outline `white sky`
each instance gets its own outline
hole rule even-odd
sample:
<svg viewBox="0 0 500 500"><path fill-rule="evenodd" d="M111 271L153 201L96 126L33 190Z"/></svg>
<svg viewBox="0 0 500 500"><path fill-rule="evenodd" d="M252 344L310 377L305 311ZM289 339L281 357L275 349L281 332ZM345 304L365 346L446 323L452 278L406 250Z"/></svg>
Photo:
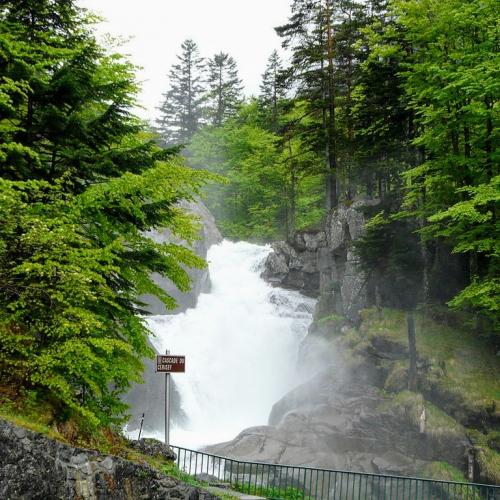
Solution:
<svg viewBox="0 0 500 500"><path fill-rule="evenodd" d="M101 15L107 21L98 27L100 32L133 39L124 46L124 52L129 53L133 63L143 67L138 76L143 88L140 100L146 109L138 112L145 118L152 118L157 114L156 109L161 100L161 95L168 87L167 75L171 65L175 62L183 40L190 38L197 42L202 57L210 57L218 51L227 52L235 58L247 95L258 94L261 75L271 52L280 48L280 41L273 28L287 21L291 0L78 0L79 4Z"/></svg>

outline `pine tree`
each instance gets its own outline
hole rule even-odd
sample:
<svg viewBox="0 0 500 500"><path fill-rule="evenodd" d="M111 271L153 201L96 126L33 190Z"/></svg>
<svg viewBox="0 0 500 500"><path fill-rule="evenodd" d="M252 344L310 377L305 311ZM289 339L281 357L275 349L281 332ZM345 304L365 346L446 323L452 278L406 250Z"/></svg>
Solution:
<svg viewBox="0 0 500 500"><path fill-rule="evenodd" d="M237 65L233 58L226 53L220 52L212 57L208 62L208 71L207 116L209 121L212 125L220 127L226 119L234 115L241 100L242 85L238 75Z"/></svg>
<svg viewBox="0 0 500 500"><path fill-rule="evenodd" d="M169 73L170 88L164 95L164 100L160 107L160 117L157 122L162 143L169 146L187 144L201 125L204 110L203 108L205 100L204 66L203 59L199 55L197 44L193 41L188 39L181 44L182 53L177 56L179 62L173 65Z"/></svg>
<svg viewBox="0 0 500 500"><path fill-rule="evenodd" d="M260 94L259 98L261 105L270 124L270 128L275 134L278 130L278 119L280 112L280 101L286 98L288 85L284 67L278 52L275 49L270 56L265 70L262 76L262 82L260 86Z"/></svg>
<svg viewBox="0 0 500 500"><path fill-rule="evenodd" d="M327 210L337 206L339 197L339 177L337 151L337 126L334 45L334 5L332 0L293 0L292 13L288 24L276 28L278 35L283 38L283 47L292 50L292 77L297 89L297 98L305 100L309 105L309 112L317 116L317 126L310 129L311 141L316 143L318 148L323 150L325 160L326 196L326 206Z"/></svg>

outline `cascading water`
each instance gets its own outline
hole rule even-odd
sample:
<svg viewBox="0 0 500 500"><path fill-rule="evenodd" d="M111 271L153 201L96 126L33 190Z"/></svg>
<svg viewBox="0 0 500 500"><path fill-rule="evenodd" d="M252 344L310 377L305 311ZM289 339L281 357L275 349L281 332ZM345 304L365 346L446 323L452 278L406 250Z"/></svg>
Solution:
<svg viewBox="0 0 500 500"><path fill-rule="evenodd" d="M303 296L297 292L273 288L260 277L262 264L271 247L241 242L226 241L211 247L208 254L209 268L212 285L210 293L200 295L197 306L177 315L153 316L149 321L150 328L155 335L152 341L159 353L169 349L172 354L186 354L186 373L173 375L181 397L182 407L189 420L181 426L174 423L171 433L171 442L177 445L195 448L232 439L244 428L266 424L272 405L297 383L295 367L299 344L307 333L307 328L311 321L314 300Z"/></svg>

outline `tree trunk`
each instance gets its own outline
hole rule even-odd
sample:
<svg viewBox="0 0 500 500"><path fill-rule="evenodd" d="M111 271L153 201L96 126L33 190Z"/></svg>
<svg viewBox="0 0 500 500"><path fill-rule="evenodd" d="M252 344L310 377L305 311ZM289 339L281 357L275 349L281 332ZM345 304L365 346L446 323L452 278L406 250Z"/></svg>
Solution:
<svg viewBox="0 0 500 500"><path fill-rule="evenodd" d="M417 387L417 352L416 348L415 327L413 313L408 311L407 316L408 342L409 360L408 383L408 390L412 391L416 391Z"/></svg>
<svg viewBox="0 0 500 500"><path fill-rule="evenodd" d="M286 236L290 242L294 233L296 225L296 189L297 179L290 136L287 140L288 150L288 156L290 177L289 188L286 195Z"/></svg>
<svg viewBox="0 0 500 500"><path fill-rule="evenodd" d="M326 139L327 173L327 197L326 204L327 210L330 210L338 205L338 179L336 151L336 142L335 137L336 133L335 112L335 101L333 47L333 30L331 22L331 0L326 0L326 11L325 15L326 19L327 49L327 98L328 102L327 107Z"/></svg>

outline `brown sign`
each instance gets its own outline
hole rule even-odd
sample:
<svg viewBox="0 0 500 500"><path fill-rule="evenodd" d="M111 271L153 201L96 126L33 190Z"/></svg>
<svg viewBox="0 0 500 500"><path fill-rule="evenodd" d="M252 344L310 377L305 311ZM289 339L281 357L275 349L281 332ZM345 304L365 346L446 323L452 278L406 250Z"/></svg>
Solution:
<svg viewBox="0 0 500 500"><path fill-rule="evenodd" d="M157 355L156 368L156 372L169 373L185 373L185 356L176 355L172 355Z"/></svg>

